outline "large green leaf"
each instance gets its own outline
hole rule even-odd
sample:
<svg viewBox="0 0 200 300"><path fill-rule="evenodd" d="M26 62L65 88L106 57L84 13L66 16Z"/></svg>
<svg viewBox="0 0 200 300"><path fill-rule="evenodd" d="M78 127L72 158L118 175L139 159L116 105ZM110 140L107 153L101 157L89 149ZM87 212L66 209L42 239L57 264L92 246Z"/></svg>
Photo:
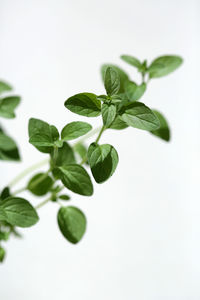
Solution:
<svg viewBox="0 0 200 300"><path fill-rule="evenodd" d="M9 197L1 202L0 207L2 208L6 215L6 221L12 225L22 227L29 227L34 225L39 219L36 211L30 203L26 200L22 198L16 197Z"/></svg>
<svg viewBox="0 0 200 300"><path fill-rule="evenodd" d="M59 168L59 176L61 180L65 187L66 187L73 192L81 195L90 196L93 194L93 186L90 177L85 169L81 166L77 164L70 164L60 167Z"/></svg>
<svg viewBox="0 0 200 300"><path fill-rule="evenodd" d="M117 94L120 88L120 79L117 71L115 71L115 69L111 67L108 67L106 70L105 74L104 83L105 88L108 96L111 96Z"/></svg>
<svg viewBox="0 0 200 300"><path fill-rule="evenodd" d="M27 189L35 195L40 196L42 196L48 193L51 188L53 184L53 181L51 177L44 173L38 173L32 177L28 183L27 188Z"/></svg>
<svg viewBox="0 0 200 300"><path fill-rule="evenodd" d="M139 102L134 102L124 107L122 111L121 118L127 125L140 129L149 131L158 129L160 127L160 123L158 118L157 117L151 110L151 109L144 105L143 103Z"/></svg>
<svg viewBox="0 0 200 300"><path fill-rule="evenodd" d="M62 130L61 134L61 138L64 140L72 140L77 138L83 135L84 135L89 132L92 128L92 127L89 123L77 121L76 122L72 122L66 125Z"/></svg>
<svg viewBox="0 0 200 300"><path fill-rule="evenodd" d="M12 89L12 88L8 83L1 81L0 82L0 94L6 92L13 90Z"/></svg>
<svg viewBox="0 0 200 300"><path fill-rule="evenodd" d="M146 90L146 84L144 83L140 84L142 85L137 85L135 82L127 81L125 85L125 93L128 99L128 100L132 101L136 101L140 99L143 95Z"/></svg>
<svg viewBox="0 0 200 300"><path fill-rule="evenodd" d="M182 64L183 60L180 56L166 55L167 56L162 56L155 59L151 64L148 69L149 74L150 78L156 78L161 77L167 75L175 70Z"/></svg>
<svg viewBox="0 0 200 300"><path fill-rule="evenodd" d="M79 209L73 206L70 206L66 207L62 207L59 209L57 217L58 223L60 230L65 238L70 242L74 244L78 243L82 238L86 230L86 218L82 211Z"/></svg>
<svg viewBox="0 0 200 300"><path fill-rule="evenodd" d="M110 104L104 103L102 106L102 114L103 122L104 126L109 127L114 120L116 115L116 106L114 104Z"/></svg>
<svg viewBox="0 0 200 300"><path fill-rule="evenodd" d="M68 98L65 102L65 107L71 111L77 114L89 117L95 117L100 115L101 113L101 102L97 97L95 94L89 93L80 93Z"/></svg>
<svg viewBox="0 0 200 300"><path fill-rule="evenodd" d="M103 65L102 65L101 69L101 73L103 81L104 83L105 78L105 74L108 67L110 67L116 71L118 73L120 81L120 88L118 92L119 93L123 93L124 91L124 86L125 82L129 79L127 74L122 69L115 65L111 64L105 64Z"/></svg>
<svg viewBox="0 0 200 300"><path fill-rule="evenodd" d="M0 116L6 118L14 118L15 116L15 115L14 111L16 107L17 107L20 102L20 97L16 96L11 96L1 99L0 100Z"/></svg>
<svg viewBox="0 0 200 300"><path fill-rule="evenodd" d="M108 144L98 145L97 143L93 143L89 146L88 153L88 159L91 170L94 178L97 183L102 183L112 176L117 166L118 162L118 156L117 152L114 147Z"/></svg>
<svg viewBox="0 0 200 300"><path fill-rule="evenodd" d="M132 56L128 55L121 55L121 59L127 63L139 69L140 67L141 69L142 64L138 59Z"/></svg>
<svg viewBox="0 0 200 300"><path fill-rule="evenodd" d="M160 112L156 110L152 110L155 115L156 115L160 122L160 128L156 129L158 130L151 131L152 134L168 142L170 139L170 131L168 123L166 119Z"/></svg>

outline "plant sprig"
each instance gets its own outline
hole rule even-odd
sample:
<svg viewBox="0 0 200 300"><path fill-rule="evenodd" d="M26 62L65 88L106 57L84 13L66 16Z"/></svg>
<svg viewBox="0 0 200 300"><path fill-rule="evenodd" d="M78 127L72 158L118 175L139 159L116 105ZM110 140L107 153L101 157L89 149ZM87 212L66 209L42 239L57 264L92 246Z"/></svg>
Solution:
<svg viewBox="0 0 200 300"><path fill-rule="evenodd" d="M73 193L85 196L93 196L93 185L91 177L87 169L91 170L92 177L99 184L105 182L115 173L119 160L117 151L111 144L101 144L100 140L104 132L108 130L123 130L129 127L144 130L166 141L170 141L170 132L167 120L161 112L152 109L139 101L146 91L150 80L167 75L179 67L182 62L182 57L169 55L160 57L156 59L148 66L146 59L142 62L138 59L129 55L121 55L122 60L136 68L141 75L141 84L131 81L125 71L115 65L107 64L102 66L101 71L105 89L105 94L99 95L89 92L79 93L67 99L64 104L66 108L72 112L85 117L102 117L102 125L98 132L96 139L87 147L84 142L87 137L97 133L96 128L93 132L90 123L77 121L66 124L60 133L56 127L42 120L31 118L28 125L29 141L37 150L46 154L48 158L40 164L31 167L21 173L6 187L0 193L0 241L7 241L11 234L18 235L15 227L29 227L34 225L40 220L36 210L50 202L58 203L57 223L62 234L70 243L76 244L81 240L86 230L87 224L86 218L83 212L75 206L63 205L63 203L71 199L68 193ZM19 160L18 150L14 141L0 129L0 160ZM0 99L0 117L12 118L16 115L14 111L20 100L19 96L11 96ZM25 186L15 191L11 191L15 185L25 176L45 163L50 165L47 171L34 174L29 180ZM27 200L17 196L25 190L37 197L48 196L35 207ZM11 88L8 84L0 81L0 93L10 92ZM5 258L5 249L0 245L0 262ZM74 140L81 137L76 144L70 145L69 141Z"/></svg>

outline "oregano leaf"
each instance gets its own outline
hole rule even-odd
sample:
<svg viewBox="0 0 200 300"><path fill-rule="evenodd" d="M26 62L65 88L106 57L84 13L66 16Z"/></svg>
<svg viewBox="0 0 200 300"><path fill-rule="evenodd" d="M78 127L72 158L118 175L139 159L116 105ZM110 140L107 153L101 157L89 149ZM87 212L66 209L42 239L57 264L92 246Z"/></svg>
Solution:
<svg viewBox="0 0 200 300"><path fill-rule="evenodd" d="M129 55L121 55L120 58L127 63L137 68L137 69L141 68L142 64L137 58Z"/></svg>
<svg viewBox="0 0 200 300"><path fill-rule="evenodd" d="M16 197L10 197L0 202L0 207L2 208L6 215L6 221L12 225L22 227L28 227L32 226L37 223L39 219L36 211L30 203L26 200L22 198Z"/></svg>
<svg viewBox="0 0 200 300"><path fill-rule="evenodd" d="M112 67L108 67L106 70L105 74L104 85L108 96L113 96L111 95L117 94L120 88L120 79L118 73Z"/></svg>
<svg viewBox="0 0 200 300"><path fill-rule="evenodd" d="M18 96L10 96L2 99L0 99L0 116L6 118L14 118L15 116L15 115L14 111L16 107L17 107L20 102L20 97Z"/></svg>
<svg viewBox="0 0 200 300"><path fill-rule="evenodd" d="M61 136L62 139L67 141L68 140L72 140L77 138L83 135L84 135L89 132L92 128L92 127L89 123L77 121L76 122L72 122L68 124L62 129Z"/></svg>
<svg viewBox="0 0 200 300"><path fill-rule="evenodd" d="M155 114L147 106L140 102L133 102L123 108L123 113L121 114L121 118L126 124L135 128L136 128L149 131L158 129L160 127L160 123L159 120Z"/></svg>
<svg viewBox="0 0 200 300"><path fill-rule="evenodd" d="M73 192L81 195L90 196L93 194L93 186L90 177L85 169L81 166L77 164L67 164L69 165L62 166L58 168L60 172L59 173L59 177L64 185L66 187Z"/></svg>
<svg viewBox="0 0 200 300"><path fill-rule="evenodd" d="M164 56L162 56L155 59L151 64L148 69L149 74L150 78L156 78L164 76L169 74L174 71L182 64L183 60L180 56L168 55Z"/></svg>
<svg viewBox="0 0 200 300"><path fill-rule="evenodd" d="M64 237L70 242L74 244L78 243L82 238L86 230L86 218L82 211L76 207L72 206L68 206L66 207L61 207L58 212L57 219L60 230Z"/></svg>
<svg viewBox="0 0 200 300"><path fill-rule="evenodd" d="M120 130L127 128L128 126L121 118L118 114L112 123L109 128L111 129Z"/></svg>
<svg viewBox="0 0 200 300"><path fill-rule="evenodd" d="M101 102L97 97L95 94L89 93L79 93L67 99L64 104L66 108L75 113L81 115L89 117L95 117L100 115L101 113Z"/></svg>
<svg viewBox="0 0 200 300"><path fill-rule="evenodd" d="M53 182L52 178L44 173L38 173L32 177L28 183L27 188L29 191L35 195L40 196L42 196L48 193L51 188L53 184Z"/></svg>
<svg viewBox="0 0 200 300"><path fill-rule="evenodd" d="M142 83L141 85L137 85L135 82L127 81L125 85L125 92L127 97L131 102L139 100L143 95L146 90L146 83Z"/></svg>
<svg viewBox="0 0 200 300"><path fill-rule="evenodd" d="M168 123L166 119L160 112L156 110L152 110L155 115L156 115L160 122L160 128L156 129L158 130L151 131L152 134L168 142L169 140L170 142L170 129Z"/></svg>
<svg viewBox="0 0 200 300"><path fill-rule="evenodd" d="M111 104L103 103L102 108L102 112L103 124L107 127L109 127L114 120L116 115L116 106L113 104Z"/></svg>
<svg viewBox="0 0 200 300"><path fill-rule="evenodd" d="M7 92L12 90L12 87L7 83L3 81L0 81L0 94L6 92Z"/></svg>
<svg viewBox="0 0 200 300"><path fill-rule="evenodd" d="M94 178L97 183L102 183L108 179L112 176L117 166L118 162L118 156L117 152L114 147L108 144L98 145L97 143L93 143L89 146L88 153L88 159L91 170Z"/></svg>

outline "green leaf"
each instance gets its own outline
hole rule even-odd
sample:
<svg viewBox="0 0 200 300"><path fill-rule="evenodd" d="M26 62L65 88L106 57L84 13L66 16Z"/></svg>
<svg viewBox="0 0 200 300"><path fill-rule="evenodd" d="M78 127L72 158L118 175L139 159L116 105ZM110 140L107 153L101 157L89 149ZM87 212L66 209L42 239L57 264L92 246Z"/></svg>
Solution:
<svg viewBox="0 0 200 300"><path fill-rule="evenodd" d="M6 187L2 190L0 198L3 200L9 197L10 195L10 191L9 187Z"/></svg>
<svg viewBox="0 0 200 300"><path fill-rule="evenodd" d="M73 206L70 206L66 207L62 207L59 209L57 217L58 223L60 230L65 238L70 242L74 244L78 243L82 238L86 230L86 218L82 211L79 209Z"/></svg>
<svg viewBox="0 0 200 300"><path fill-rule="evenodd" d="M122 69L115 65L111 64L105 64L103 65L102 65L101 69L101 73L103 81L104 83L105 79L105 74L108 67L110 67L116 71L117 72L120 79L120 88L118 92L119 93L123 93L124 91L124 86L125 82L129 79L127 74Z"/></svg>
<svg viewBox="0 0 200 300"><path fill-rule="evenodd" d="M12 89L12 88L8 83L1 81L0 82L0 94L6 92L13 90Z"/></svg>
<svg viewBox="0 0 200 300"><path fill-rule="evenodd" d="M97 183L102 183L112 176L117 166L118 162L118 156L117 152L114 147L108 144L99 145L95 143L93 143L89 146L88 153L88 159L91 170L94 178Z"/></svg>
<svg viewBox="0 0 200 300"><path fill-rule="evenodd" d="M160 123L159 120L153 112L146 106L143 103L139 102L133 102L123 108L123 112L121 116L121 119L128 125L138 129L147 130L149 131L158 129L160 127Z"/></svg>
<svg viewBox="0 0 200 300"><path fill-rule="evenodd" d="M39 219L36 211L30 203L26 200L22 198L14 197L9 197L1 202L0 207L2 208L6 215L6 221L12 225L22 227L29 227L37 223Z"/></svg>
<svg viewBox="0 0 200 300"><path fill-rule="evenodd" d="M48 193L50 190L53 184L53 181L51 177L44 173L38 173L32 177L28 183L27 188L29 191L35 195L40 196L42 196Z"/></svg>
<svg viewBox="0 0 200 300"><path fill-rule="evenodd" d="M64 142L62 147L58 149L58 152L56 162L56 166L62 166L67 164L76 163L74 153L72 147L66 142ZM53 152L51 155L51 158L53 158Z"/></svg>
<svg viewBox="0 0 200 300"><path fill-rule="evenodd" d="M16 144L14 140L10 137L3 133L3 131L1 131L0 134L0 160L13 160L17 161L20 160L19 152Z"/></svg>
<svg viewBox="0 0 200 300"><path fill-rule="evenodd" d="M132 56L128 55L121 55L121 59L127 63L139 69L139 67L140 69L142 65L140 61L136 58Z"/></svg>
<svg viewBox="0 0 200 300"><path fill-rule="evenodd" d="M62 130L61 134L61 138L64 140L72 140L84 135L89 132L92 128L92 127L89 123L77 121L78 122L72 122L66 125Z"/></svg>
<svg viewBox="0 0 200 300"><path fill-rule="evenodd" d="M59 199L67 201L70 200L70 196L69 196L65 194L61 195L59 195Z"/></svg>
<svg viewBox="0 0 200 300"><path fill-rule="evenodd" d="M14 111L16 107L17 107L20 102L20 97L16 96L11 96L9 97L5 97L7 98L0 99L0 116L6 118L14 118L15 116L15 115Z"/></svg>
<svg viewBox="0 0 200 300"><path fill-rule="evenodd" d="M108 67L106 70L105 74L104 85L108 96L111 96L117 94L120 88L120 79L118 73L112 67Z"/></svg>
<svg viewBox="0 0 200 300"><path fill-rule="evenodd" d="M53 147L55 143L59 138L59 134L58 131L55 126L49 124L41 120L32 118L29 121L29 142L33 145L37 147Z"/></svg>
<svg viewBox="0 0 200 300"><path fill-rule="evenodd" d="M6 253L4 248L0 246L0 262L3 262L5 257Z"/></svg>
<svg viewBox="0 0 200 300"><path fill-rule="evenodd" d="M129 126L121 119L122 118L118 115L110 126L109 128L111 129L120 130L127 128Z"/></svg>
<svg viewBox="0 0 200 300"><path fill-rule="evenodd" d="M73 192L81 195L90 196L93 194L93 186L90 177L85 169L81 166L77 164L69 164L58 168L60 172L59 176L61 180L65 187L66 187Z"/></svg>
<svg viewBox="0 0 200 300"><path fill-rule="evenodd" d="M89 93L79 93L67 99L64 104L66 108L75 113L81 115L89 117L95 117L100 115L101 113L101 102L97 97L95 94Z"/></svg>
<svg viewBox="0 0 200 300"><path fill-rule="evenodd" d="M183 60L180 56L166 55L168 56L163 56L159 57L152 62L148 69L149 74L150 78L156 78L164 76L169 74L175 70L182 64Z"/></svg>
<svg viewBox="0 0 200 300"><path fill-rule="evenodd" d="M144 83L140 84L142 85L137 85L135 82L127 81L125 87L125 91L127 98L131 101L136 101L140 99L143 95L146 90L146 84Z"/></svg>
<svg viewBox="0 0 200 300"><path fill-rule="evenodd" d="M114 104L110 104L104 103L102 106L102 114L103 122L104 126L109 127L114 120L116 115L116 106Z"/></svg>
<svg viewBox="0 0 200 300"><path fill-rule="evenodd" d="M155 115L156 115L160 122L160 128L156 130L150 132L154 135L168 142L170 139L170 131L168 123L164 116L159 112L155 110L152 110Z"/></svg>

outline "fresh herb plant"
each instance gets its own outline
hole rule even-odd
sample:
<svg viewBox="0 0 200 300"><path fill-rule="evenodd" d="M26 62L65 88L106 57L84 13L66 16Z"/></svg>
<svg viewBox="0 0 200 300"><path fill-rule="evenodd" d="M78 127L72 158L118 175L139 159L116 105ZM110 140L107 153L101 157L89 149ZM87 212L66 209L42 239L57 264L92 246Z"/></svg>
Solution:
<svg viewBox="0 0 200 300"><path fill-rule="evenodd" d="M92 130L92 126L86 122L75 121L65 125L60 134L56 127L42 120L31 118L28 125L29 141L38 151L46 153L48 158L44 161L32 166L18 175L10 184L2 189L0 196L0 242L6 242L12 234L20 236L15 227L29 227L35 225L39 219L37 210L48 202L52 201L58 204L57 222L62 234L69 242L76 244L81 240L86 230L86 218L83 212L75 206L63 204L70 200L68 191L85 196L93 196L93 184L87 169L90 169L94 180L100 184L107 180L114 174L119 160L117 151L111 144L100 144L101 135L107 130L123 130L129 127L145 130L167 142L170 140L170 130L167 121L161 112L151 109L139 101L146 91L149 81L169 74L179 67L182 63L182 58L178 56L161 56L148 65L146 60L142 62L133 56L122 55L121 59L138 70L141 75L142 80L141 84L131 81L127 73L116 65L106 64L102 66L101 71L105 89L105 95L96 95L90 92L77 94L67 99L64 104L67 109L74 113L88 118L102 116L102 127L98 130ZM1 80L0 85L0 94L5 96L0 99L0 118L15 118L15 110L21 99L17 96L10 96L11 86ZM6 134L1 126L0 131L0 160L20 160L19 152L16 144L12 138ZM49 170L32 175L24 188L13 191L13 187L25 176L39 168L45 163L49 164ZM25 190L38 197L44 196L48 194L47 198L35 207L27 200L17 196ZM87 147L82 140L97 133L96 139ZM0 261L2 262L5 256L5 250L0 244ZM71 146L69 142L82 136L86 136Z"/></svg>

